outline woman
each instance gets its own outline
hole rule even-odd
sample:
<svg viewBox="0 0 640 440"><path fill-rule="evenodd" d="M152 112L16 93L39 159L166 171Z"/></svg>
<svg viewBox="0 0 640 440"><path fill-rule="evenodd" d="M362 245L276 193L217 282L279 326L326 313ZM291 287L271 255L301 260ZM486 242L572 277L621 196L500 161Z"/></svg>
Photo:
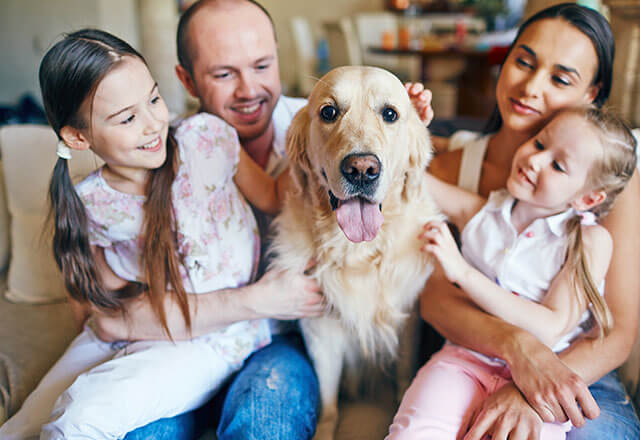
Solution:
<svg viewBox="0 0 640 440"><path fill-rule="evenodd" d="M614 238L615 250L606 281L606 298L614 319L613 331L601 342L586 338L575 342L557 357L533 336L522 330L495 319L467 302L462 293L439 273L432 275L421 298L421 315L449 340L485 354L507 360L512 372L514 384L505 386L486 400L482 409L470 423L466 439L479 440L486 434L492 435L492 440L537 438L542 421L571 421L576 427L567 437L571 440L592 440L604 438L640 438L640 423L615 373L609 373L620 365L630 353L636 333L640 295L640 278L637 271L628 271L625 263L640 258L640 240L637 236L637 219L640 214L640 185L636 174L603 224ZM432 162L430 172L451 183L457 183L486 197L493 190L504 187L515 151L519 145L532 136L560 109L590 103L602 106L610 94L614 51L613 35L604 18L595 11L572 4L562 4L541 11L523 24L502 68L496 90L497 106L483 136L457 132L450 140L449 149L464 148L438 155Z"/></svg>

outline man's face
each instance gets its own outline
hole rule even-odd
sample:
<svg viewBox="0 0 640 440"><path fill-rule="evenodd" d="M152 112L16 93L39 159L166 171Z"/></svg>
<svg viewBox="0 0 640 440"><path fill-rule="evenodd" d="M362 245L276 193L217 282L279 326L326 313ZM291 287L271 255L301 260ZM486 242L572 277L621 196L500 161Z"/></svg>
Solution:
<svg viewBox="0 0 640 440"><path fill-rule="evenodd" d="M271 23L266 15L255 6L247 2L223 8L203 8L193 17L189 27L193 62L193 87L195 93L201 102L202 110L217 115L235 128L241 140L252 140L265 133L271 123L271 117L281 91L277 53L277 48Z"/></svg>

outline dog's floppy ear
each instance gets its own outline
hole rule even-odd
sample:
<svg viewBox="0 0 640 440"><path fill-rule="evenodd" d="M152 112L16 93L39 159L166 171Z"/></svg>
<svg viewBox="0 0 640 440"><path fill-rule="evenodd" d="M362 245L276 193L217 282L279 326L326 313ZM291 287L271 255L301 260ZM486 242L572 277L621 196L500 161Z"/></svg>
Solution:
<svg viewBox="0 0 640 440"><path fill-rule="evenodd" d="M286 151L290 164L292 180L294 184L295 191L303 192L308 184L307 177L311 172L311 168L309 159L306 150L308 142L310 118L307 105L297 112L286 134Z"/></svg>
<svg viewBox="0 0 640 440"><path fill-rule="evenodd" d="M433 156L432 145L428 130L420 119L414 110L410 116L408 127L408 138L409 160L404 186L402 194L404 199L407 200L415 195L422 183L427 166Z"/></svg>

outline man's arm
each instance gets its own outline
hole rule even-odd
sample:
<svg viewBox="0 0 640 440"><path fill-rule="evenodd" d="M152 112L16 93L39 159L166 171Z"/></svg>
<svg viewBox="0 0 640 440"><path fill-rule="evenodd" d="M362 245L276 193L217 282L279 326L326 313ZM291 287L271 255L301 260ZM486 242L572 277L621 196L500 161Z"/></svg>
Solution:
<svg viewBox="0 0 640 440"><path fill-rule="evenodd" d="M236 184L240 190L250 203L260 210L270 215L274 215L280 212L285 193L289 184L289 173L286 169L278 178L273 178L268 174L241 148L240 150L238 168L234 178Z"/></svg>

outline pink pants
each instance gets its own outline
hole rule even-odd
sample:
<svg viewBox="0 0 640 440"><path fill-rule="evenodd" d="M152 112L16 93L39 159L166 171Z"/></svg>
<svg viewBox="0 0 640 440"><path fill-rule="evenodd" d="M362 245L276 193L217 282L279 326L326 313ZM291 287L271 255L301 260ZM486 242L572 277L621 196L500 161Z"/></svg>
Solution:
<svg viewBox="0 0 640 440"><path fill-rule="evenodd" d="M415 439L442 440L456 440L457 436L465 417L481 406L486 398L511 380L508 367L491 365L478 358L462 347L446 344L419 372L404 396L399 409L395 416L386 440L411 440ZM563 424L545 423L542 428L540 440L564 440L572 425L568 422Z"/></svg>

